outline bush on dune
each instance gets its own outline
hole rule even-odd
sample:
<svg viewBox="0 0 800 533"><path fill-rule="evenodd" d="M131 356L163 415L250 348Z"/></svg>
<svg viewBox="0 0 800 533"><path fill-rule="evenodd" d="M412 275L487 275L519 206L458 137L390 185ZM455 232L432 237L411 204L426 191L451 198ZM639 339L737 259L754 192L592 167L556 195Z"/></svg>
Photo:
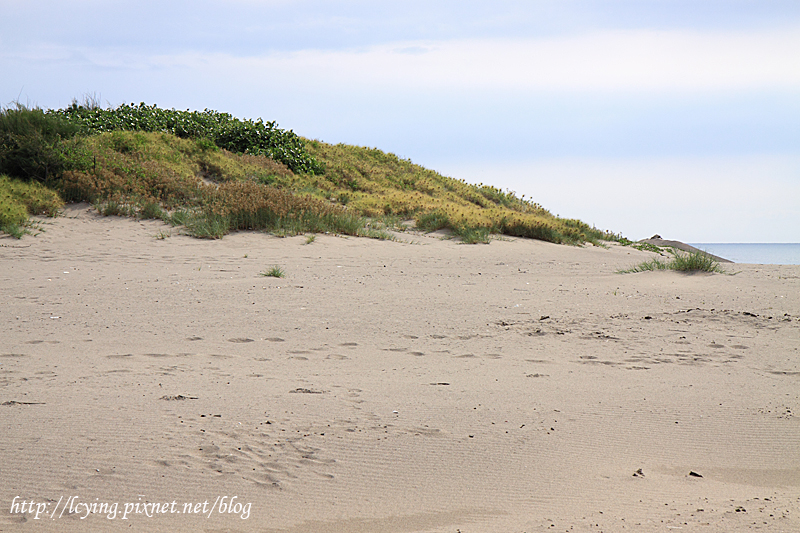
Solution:
<svg viewBox="0 0 800 533"><path fill-rule="evenodd" d="M85 201L95 204L102 214L157 218L185 226L193 235L217 238L233 230L254 229L278 232L282 234L324 231L391 239L386 229L404 230L400 219L413 218L421 231L447 229L466 243L486 243L494 233L565 243L595 242L610 236L579 221L556 217L538 204L488 185L474 185L450 178L378 149L309 141L270 122L242 120L209 109L199 112L168 110L142 104L103 109L89 102L59 110L28 109L21 105L0 111L0 171L22 180L41 182L70 202Z"/></svg>

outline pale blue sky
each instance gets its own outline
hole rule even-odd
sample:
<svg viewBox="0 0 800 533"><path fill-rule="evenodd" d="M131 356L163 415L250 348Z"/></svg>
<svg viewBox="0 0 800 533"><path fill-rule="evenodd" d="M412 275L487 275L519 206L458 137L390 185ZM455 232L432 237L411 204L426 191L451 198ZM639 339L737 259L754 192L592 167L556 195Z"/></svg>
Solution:
<svg viewBox="0 0 800 533"><path fill-rule="evenodd" d="M309 138L379 147L451 176L508 188L534 199L558 215L575 217L636 239L658 234L689 242L800 242L800 2L681 0L476 2L452 1L235 1L149 2L0 0L0 104L18 100L43 107L61 107L89 92L100 96L103 103L144 102L182 109L214 108L245 118L264 117Z"/></svg>

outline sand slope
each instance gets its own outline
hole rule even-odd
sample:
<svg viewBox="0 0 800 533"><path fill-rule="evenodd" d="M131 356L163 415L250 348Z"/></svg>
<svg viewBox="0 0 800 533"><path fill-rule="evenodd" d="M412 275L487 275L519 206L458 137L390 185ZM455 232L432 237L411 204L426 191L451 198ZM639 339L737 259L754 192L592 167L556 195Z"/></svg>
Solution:
<svg viewBox="0 0 800 533"><path fill-rule="evenodd" d="M727 265L734 275L662 273L615 274L651 254L617 246L578 248L512 238L470 247L433 236L403 235L404 243L321 235L308 246L304 237L282 238L242 232L218 241L194 240L158 223L99 217L85 206L75 206L62 218L42 222L46 232L19 240L0 237L0 531L62 530L358 532L687 531L800 531L800 266ZM236 513L119 515L61 512L64 501L133 503L217 501L223 495L252 505L247 519ZM13 497L49 504L45 518L12 512ZM282 280L258 275L275 264L287 271Z"/></svg>

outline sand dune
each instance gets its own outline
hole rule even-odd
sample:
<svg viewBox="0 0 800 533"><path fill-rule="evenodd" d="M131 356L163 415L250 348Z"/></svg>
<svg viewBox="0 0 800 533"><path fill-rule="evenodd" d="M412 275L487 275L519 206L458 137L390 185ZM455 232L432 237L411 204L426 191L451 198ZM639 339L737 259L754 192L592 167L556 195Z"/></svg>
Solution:
<svg viewBox="0 0 800 533"><path fill-rule="evenodd" d="M401 234L397 243L323 235L307 246L304 237L283 238L242 232L218 241L194 240L156 222L99 217L85 206L73 206L63 218L43 221L44 234L19 240L0 238L0 514L0 531L83 530L328 532L715 531L800 531L800 266L725 265L731 275L664 272L614 273L652 256L626 247L571 247L514 238L468 247L435 235ZM108 507L91 515L79 503L116 503L119 511L110 519ZM275 264L286 270L284 279L258 275ZM220 512L220 499L234 497L234 513ZM20 500L42 506L20 512Z"/></svg>

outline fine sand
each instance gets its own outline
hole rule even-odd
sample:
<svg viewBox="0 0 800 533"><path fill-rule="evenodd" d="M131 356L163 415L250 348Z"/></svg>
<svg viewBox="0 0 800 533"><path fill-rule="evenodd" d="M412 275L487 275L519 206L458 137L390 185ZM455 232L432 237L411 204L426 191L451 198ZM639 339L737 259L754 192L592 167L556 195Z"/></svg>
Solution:
<svg viewBox="0 0 800 533"><path fill-rule="evenodd" d="M702 531L800 531L800 266L724 265L730 274L616 273L654 255L618 245L575 247L505 237L488 245L462 245L437 235L400 234L401 243L318 234L315 241L242 232L214 241L193 239L157 222L100 217L86 206L72 206L61 218L42 220L43 234L0 242L0 531L162 531L367 532ZM259 276L275 264L287 273L283 279ZM235 495L234 513L219 513ZM99 504L119 505L115 517ZM99 511L87 516L86 502Z"/></svg>

